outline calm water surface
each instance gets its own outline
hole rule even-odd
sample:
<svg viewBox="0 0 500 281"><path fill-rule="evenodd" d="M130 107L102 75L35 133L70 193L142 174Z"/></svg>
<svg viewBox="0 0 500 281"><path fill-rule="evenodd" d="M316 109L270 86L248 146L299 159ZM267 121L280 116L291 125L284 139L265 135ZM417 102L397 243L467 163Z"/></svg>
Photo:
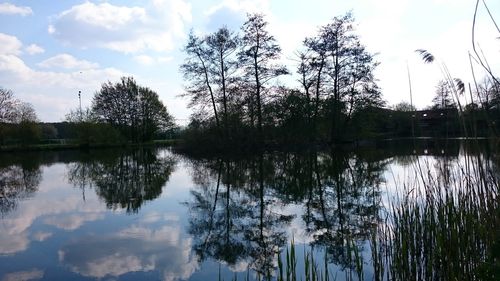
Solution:
<svg viewBox="0 0 500 281"><path fill-rule="evenodd" d="M331 272L340 280L348 279L356 265L349 254L349 248L354 245L360 250L365 280L374 280L371 263L370 232L376 225L383 222L383 214L398 190L398 184L411 180L417 161L431 168L454 167L466 154L487 154L486 150L466 151L460 143L437 144L425 143L418 146L387 147L340 153L334 152L269 153L250 157L198 158L178 154L169 149L103 150L0 154L0 280L217 280L220 276L229 281L236 274L241 281L249 274L254 279L259 273L276 272L276 256L294 239L299 266L303 262L304 249L313 252L319 260L327 259Z"/></svg>

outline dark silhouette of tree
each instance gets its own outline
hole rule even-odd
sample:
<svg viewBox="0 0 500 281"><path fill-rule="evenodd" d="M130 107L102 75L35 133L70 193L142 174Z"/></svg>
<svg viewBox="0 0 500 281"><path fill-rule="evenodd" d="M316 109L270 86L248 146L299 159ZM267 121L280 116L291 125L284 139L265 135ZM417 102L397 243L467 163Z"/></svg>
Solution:
<svg viewBox="0 0 500 281"><path fill-rule="evenodd" d="M35 111L32 105L28 103L21 102L17 104L13 122L17 124L14 136L23 144L27 144L34 143L40 140L41 136L41 126L39 125L39 121Z"/></svg>
<svg viewBox="0 0 500 281"><path fill-rule="evenodd" d="M181 66L181 70L184 76L184 79L189 81L191 83L186 87L187 93L191 98L190 106L201 105L202 107L208 102L210 102L216 122L217 128L220 128L220 122L215 94L212 85L212 80L210 79L209 60L209 55L206 49L205 40L198 37L191 31L187 44L184 49L187 56L185 63Z"/></svg>
<svg viewBox="0 0 500 281"><path fill-rule="evenodd" d="M305 38L304 43L305 51L299 52L299 65L297 71L301 77L300 81L307 98L308 111L310 111L307 116L311 125L310 138L315 141L316 137L317 125L320 112L321 99L324 91L323 89L326 82L326 76L325 74L327 66L327 46L320 36L316 38Z"/></svg>
<svg viewBox="0 0 500 281"><path fill-rule="evenodd" d="M83 109L72 110L65 116L65 120L69 125L69 131L72 132L71 137L78 139L79 143L83 145L102 144L117 144L122 143L125 141L124 137L116 127L108 123L102 123L90 107Z"/></svg>
<svg viewBox="0 0 500 281"><path fill-rule="evenodd" d="M185 49L187 57L181 69L188 84L185 96L191 97L191 105L199 105L199 110L192 116L190 124L183 134L186 146L197 149L204 146L214 150L223 150L228 148L221 144L221 136L241 148L269 147L278 144L290 144L295 145L316 142L338 143L343 140L351 140L387 134L388 123L383 116L387 111L373 73L378 64L360 41L354 29L354 19L350 13L334 18L331 23L321 27L316 35L305 39L302 49L297 52L298 63L297 71L300 88L293 89L271 83L289 72L280 62L281 49L273 35L268 32L268 24L262 14L250 14L242 27L240 40L225 28L203 38L191 34ZM233 53L237 53L237 65L235 59Z"/></svg>
<svg viewBox="0 0 500 281"><path fill-rule="evenodd" d="M18 102L14 97L12 91L0 87L0 123L7 123L11 122L14 118L16 111L16 105Z"/></svg>
<svg viewBox="0 0 500 281"><path fill-rule="evenodd" d="M160 196L163 187L168 181L171 173L173 172L176 161L172 156L165 156L159 157L156 155L157 151L143 148L137 150L122 152L111 151L105 155L98 155L91 153L88 161L77 162L70 165L68 171L68 180L76 187L81 188L83 193L85 188L94 188L97 195L105 201L108 207L113 209L120 208L126 209L129 212L137 212L146 201L150 201Z"/></svg>
<svg viewBox="0 0 500 281"><path fill-rule="evenodd" d="M433 108L437 109L456 108L456 104L453 99L452 92L450 86L447 81L443 80L442 80L437 83L435 95L432 101L433 103Z"/></svg>
<svg viewBox="0 0 500 281"><path fill-rule="evenodd" d="M41 125L41 130L42 138L45 139L54 139L58 138L58 131L56 127L52 124L48 123L44 123L42 124Z"/></svg>
<svg viewBox="0 0 500 281"><path fill-rule="evenodd" d="M407 112L415 111L417 110L414 106L407 102L401 101L403 102L397 103L399 104L394 105L393 109L396 111Z"/></svg>
<svg viewBox="0 0 500 281"><path fill-rule="evenodd" d="M483 108L488 110L496 108L496 109L500 108L500 84L486 76L481 82L477 84L476 90L478 99ZM496 80L500 80L500 77L499 79Z"/></svg>
<svg viewBox="0 0 500 281"><path fill-rule="evenodd" d="M190 96L192 106L198 105L203 107L211 103L217 126L221 130L220 119L220 112L222 111L223 126L225 138L229 138L229 126L230 104L236 88L237 82L236 73L237 69L236 52L239 46L239 38L225 26L216 31L200 39L191 32L189 41L184 50L187 55L186 61L181 67L184 77L189 83L185 96Z"/></svg>
<svg viewBox="0 0 500 281"><path fill-rule="evenodd" d="M316 124L320 104L319 100L323 94L330 116L330 141L335 142L339 140L342 132L348 125L353 114L358 110L370 106L379 106L383 105L380 92L373 76L373 71L377 65L372 56L360 42L359 38L354 32L354 17L349 13L342 17L335 17L332 22L320 28L318 35L312 38L307 38L304 42L305 48L299 69L302 74L303 85L314 88L315 96L313 120Z"/></svg>
<svg viewBox="0 0 500 281"><path fill-rule="evenodd" d="M5 139L11 139L18 143L23 144L23 145L33 143L39 140L41 136L41 128L38 123L39 121L33 106L29 103L20 101L14 98L14 94L10 90L4 89L0 87L0 144L4 143Z"/></svg>
<svg viewBox="0 0 500 281"><path fill-rule="evenodd" d="M237 79L235 75L237 67L237 62L235 56L239 43L239 39L225 27L223 27L206 38L206 44L212 57L211 59L211 67L210 71L216 84L218 85L219 99L222 99L223 116L224 120L225 137L229 138L228 125L229 127L229 105L231 97L235 90Z"/></svg>
<svg viewBox="0 0 500 281"><path fill-rule="evenodd" d="M269 101L264 109L265 121L266 127L274 129L268 133L267 131L268 138L284 143L292 144L297 143L303 143L311 140L310 138L311 123L309 118L307 118L310 113L307 99L302 93L297 90L292 90L285 87L280 87L275 90L276 94L273 99Z"/></svg>
<svg viewBox="0 0 500 281"><path fill-rule="evenodd" d="M99 92L94 95L92 106L92 111L101 122L107 123L117 128L128 139L135 142L142 142L151 140L158 131L165 131L173 127L173 117L168 113L167 109L159 99L158 94L146 87L139 86L132 77L122 77L120 82L114 84L110 82L103 84Z"/></svg>
<svg viewBox="0 0 500 281"><path fill-rule="evenodd" d="M242 27L243 36L242 37L242 48L238 54L239 62L244 71L243 78L245 82L251 90L252 97L248 101L252 103L248 105L251 110L256 110L257 119L258 137L259 141L263 141L263 118L262 114L263 110L264 97L267 93L269 89L266 85L272 80L282 75L288 74L287 70L283 65L277 64L280 57L281 50L274 37L266 29L268 24L265 20L263 14L249 14L247 20Z"/></svg>

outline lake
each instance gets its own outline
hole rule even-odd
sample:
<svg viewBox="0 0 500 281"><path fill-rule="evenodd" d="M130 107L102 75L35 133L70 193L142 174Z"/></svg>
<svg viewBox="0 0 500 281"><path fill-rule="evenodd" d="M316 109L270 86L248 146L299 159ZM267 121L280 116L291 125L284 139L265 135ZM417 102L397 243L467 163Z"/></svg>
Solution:
<svg viewBox="0 0 500 281"><path fill-rule="evenodd" d="M333 280L377 280L413 278L447 280L456 270L451 264L464 270L471 280L491 276L483 264L496 255L492 250L499 238L494 224L498 225L498 158L487 142L440 141L425 140L417 142L394 142L367 148L338 151L275 152L242 156L190 156L167 148L76 150L67 151L8 153L0 154L0 280L244 280L275 279L292 267L297 276L314 271ZM461 243L463 250L450 250L445 244Z"/></svg>

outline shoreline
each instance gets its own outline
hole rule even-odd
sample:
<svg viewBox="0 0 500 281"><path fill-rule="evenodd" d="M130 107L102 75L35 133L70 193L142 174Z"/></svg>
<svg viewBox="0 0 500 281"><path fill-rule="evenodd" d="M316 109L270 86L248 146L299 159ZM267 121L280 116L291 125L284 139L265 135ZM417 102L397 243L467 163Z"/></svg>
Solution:
<svg viewBox="0 0 500 281"><path fill-rule="evenodd" d="M130 143L108 144L90 144L92 145L84 144L72 143L46 144L16 145L10 145L0 146L0 153L7 152L19 152L42 151L72 150L97 149L103 148L132 147L155 146L171 146L176 144L180 141L177 139L172 139L170 140L155 140L150 142L140 143Z"/></svg>

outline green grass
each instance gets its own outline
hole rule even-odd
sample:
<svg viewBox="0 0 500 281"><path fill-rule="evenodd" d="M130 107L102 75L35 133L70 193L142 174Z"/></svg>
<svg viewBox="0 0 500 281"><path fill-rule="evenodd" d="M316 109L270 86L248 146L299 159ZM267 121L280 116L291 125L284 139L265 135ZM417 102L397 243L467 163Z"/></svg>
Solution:
<svg viewBox="0 0 500 281"><path fill-rule="evenodd" d="M69 143L71 144L38 144L22 145L18 144L14 145L8 145L0 146L0 152L26 151L43 151L52 150L73 149L77 149L81 147L79 144Z"/></svg>
<svg viewBox="0 0 500 281"><path fill-rule="evenodd" d="M70 141L66 143L54 143L32 144L12 144L0 146L0 152L32 151L37 151L60 150L70 149L93 148L123 147L153 146L170 146L178 144L178 140L173 139L171 140L155 140L150 142L144 143L119 143L115 144L109 143L101 144L97 143L88 145L81 144L74 141Z"/></svg>

